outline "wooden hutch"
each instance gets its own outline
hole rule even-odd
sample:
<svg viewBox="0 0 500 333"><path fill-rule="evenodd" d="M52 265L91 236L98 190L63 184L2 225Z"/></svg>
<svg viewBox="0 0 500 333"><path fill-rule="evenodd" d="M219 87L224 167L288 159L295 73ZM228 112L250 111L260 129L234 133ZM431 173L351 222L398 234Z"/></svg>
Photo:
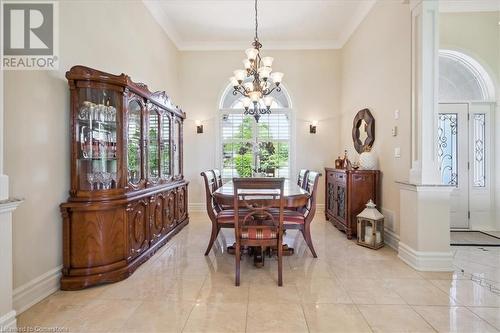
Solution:
<svg viewBox="0 0 500 333"><path fill-rule="evenodd" d="M357 221L356 216L364 209L367 202L371 199L379 207L379 186L380 170L350 170L329 168L325 168L325 213L326 219L330 221L340 230L345 231L348 239L350 239L357 234Z"/></svg>
<svg viewBox="0 0 500 333"><path fill-rule="evenodd" d="M61 204L63 223L63 268L61 282L61 290L75 290L102 283L119 281L127 277L188 223L187 202L187 183L183 176L183 122L186 116L179 107L175 106L165 92L150 92L146 84L134 83L125 73L118 76L81 66L76 66L66 73L71 93L71 180L70 197L66 203Z"/></svg>

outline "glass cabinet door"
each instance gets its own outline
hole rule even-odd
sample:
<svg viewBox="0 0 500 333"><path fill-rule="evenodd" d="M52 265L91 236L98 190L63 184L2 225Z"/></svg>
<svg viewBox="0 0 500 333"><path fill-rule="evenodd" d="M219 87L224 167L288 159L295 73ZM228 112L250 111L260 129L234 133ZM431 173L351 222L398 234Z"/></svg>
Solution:
<svg viewBox="0 0 500 333"><path fill-rule="evenodd" d="M142 178L141 171L142 161L141 132L141 115L142 107L138 100L133 100L128 104L127 124L128 122L127 135L127 164L128 182L135 185L139 184Z"/></svg>
<svg viewBox="0 0 500 333"><path fill-rule="evenodd" d="M160 149L161 171L161 175L162 179L167 180L171 178L171 155L170 151L171 145L171 117L167 114L163 114L161 120L161 128Z"/></svg>
<svg viewBox="0 0 500 333"><path fill-rule="evenodd" d="M180 145L182 129L182 124L180 120L176 118L175 120L173 145L174 165L174 177L180 176L181 172L181 156Z"/></svg>
<svg viewBox="0 0 500 333"><path fill-rule="evenodd" d="M159 119L160 117L158 111L155 107L150 107L148 117L148 135L149 133L148 142L148 147L147 151L148 155L148 180L153 182L157 182L159 178L160 168L159 161L160 157L159 152L159 129L160 131L159 123L160 125Z"/></svg>
<svg viewBox="0 0 500 333"><path fill-rule="evenodd" d="M117 119L119 119L119 110L121 110L121 94L111 90L87 88L79 88L78 93L78 104L75 117L76 131L76 173L78 189L85 191L107 190L117 188L119 183L117 176Z"/></svg>

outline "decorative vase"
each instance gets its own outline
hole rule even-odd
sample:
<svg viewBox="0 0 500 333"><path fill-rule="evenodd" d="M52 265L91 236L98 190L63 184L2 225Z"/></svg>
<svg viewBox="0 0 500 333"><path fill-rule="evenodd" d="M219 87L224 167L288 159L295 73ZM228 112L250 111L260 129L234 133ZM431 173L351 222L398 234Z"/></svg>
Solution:
<svg viewBox="0 0 500 333"><path fill-rule="evenodd" d="M376 170L377 168L377 156L371 149L371 147L367 147L364 152L360 154L359 159L359 165L361 170Z"/></svg>

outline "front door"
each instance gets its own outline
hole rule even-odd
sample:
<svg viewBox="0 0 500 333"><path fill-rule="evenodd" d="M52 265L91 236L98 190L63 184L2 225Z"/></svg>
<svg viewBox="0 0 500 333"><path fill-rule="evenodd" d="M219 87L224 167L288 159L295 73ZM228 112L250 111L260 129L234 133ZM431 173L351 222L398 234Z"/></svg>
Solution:
<svg viewBox="0 0 500 333"><path fill-rule="evenodd" d="M439 165L442 182L455 187L450 196L450 224L451 228L469 228L469 172L468 168L469 160L469 128L468 124L469 104L465 103L461 104L457 103L449 104L439 104L438 125L438 151Z"/></svg>

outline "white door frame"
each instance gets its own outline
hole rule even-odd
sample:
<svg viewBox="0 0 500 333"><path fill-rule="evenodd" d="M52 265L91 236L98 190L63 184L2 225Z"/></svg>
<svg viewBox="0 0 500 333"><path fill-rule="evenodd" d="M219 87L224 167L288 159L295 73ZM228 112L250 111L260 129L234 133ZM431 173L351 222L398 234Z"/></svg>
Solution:
<svg viewBox="0 0 500 333"><path fill-rule="evenodd" d="M465 171L468 175L468 200L467 204L468 216L468 223L466 227L452 227L450 222L450 228L455 229L480 230L496 230L495 225L495 216L494 212L495 204L495 175L492 171L495 165L495 153L493 145L495 141L494 135L495 115L494 111L496 106L496 102L472 101L449 101L445 102L440 102L439 105L467 105L468 112L467 131L467 143L468 147L467 156L467 162L468 166ZM485 181L483 186L477 186L474 176L474 172L476 167L474 158L475 154L474 135L474 116L477 114L484 114L485 118L484 139L484 145L485 149L484 156L485 159L484 170ZM453 201L453 193L451 198Z"/></svg>
<svg viewBox="0 0 500 333"><path fill-rule="evenodd" d="M454 186L450 194L450 228L455 229L469 229L469 176L468 163L470 158L469 139L469 103L439 103L439 118L438 125L443 118L449 126L447 136L440 137L439 125L437 130L438 136L438 143L439 147L438 152L444 154L439 160L440 164L441 177L444 172L450 177L449 183L444 184ZM444 162L446 165L447 171L441 171ZM449 115L445 119L443 115Z"/></svg>

